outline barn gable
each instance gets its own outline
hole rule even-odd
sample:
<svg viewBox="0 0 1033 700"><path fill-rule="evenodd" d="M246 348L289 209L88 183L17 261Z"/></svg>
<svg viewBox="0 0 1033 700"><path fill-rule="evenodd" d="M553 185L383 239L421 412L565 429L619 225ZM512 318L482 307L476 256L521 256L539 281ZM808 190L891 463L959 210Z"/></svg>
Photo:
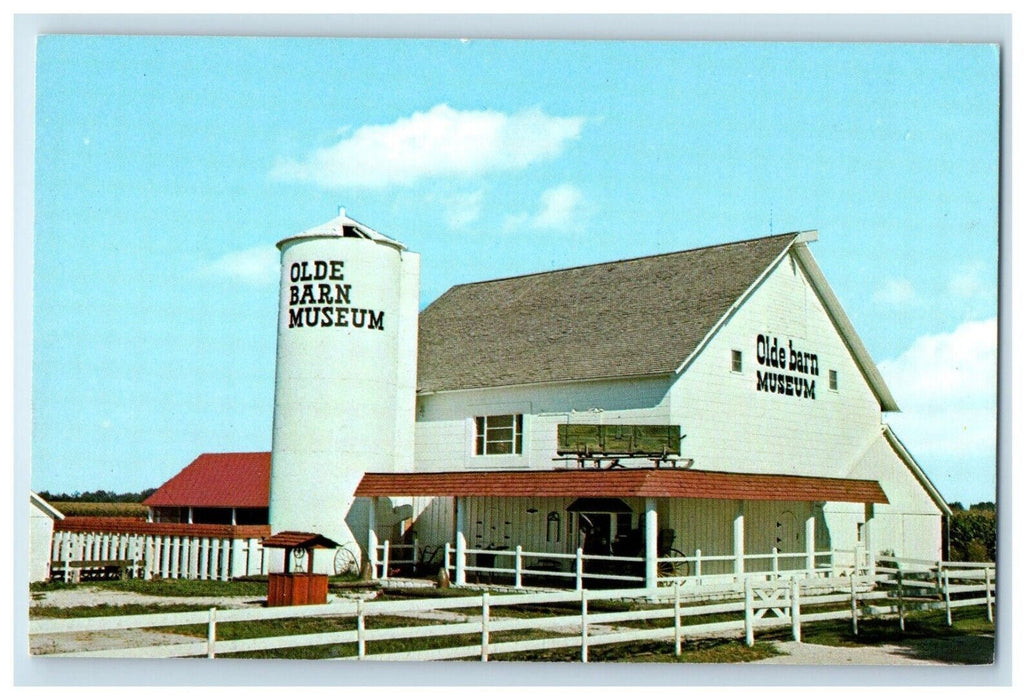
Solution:
<svg viewBox="0 0 1033 700"><path fill-rule="evenodd" d="M670 391L671 422L683 425L696 468L771 473L785 472L788 465L793 473L844 478L853 456L881 430L883 411L898 409L889 391L823 277L818 277L804 241L797 241L779 256L733 306L697 351L687 359Z"/></svg>

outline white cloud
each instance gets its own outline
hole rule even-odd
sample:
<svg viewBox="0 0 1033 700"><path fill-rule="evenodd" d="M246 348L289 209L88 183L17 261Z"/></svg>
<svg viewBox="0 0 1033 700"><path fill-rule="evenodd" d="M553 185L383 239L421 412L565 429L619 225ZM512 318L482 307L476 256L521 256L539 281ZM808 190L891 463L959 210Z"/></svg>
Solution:
<svg viewBox="0 0 1033 700"><path fill-rule="evenodd" d="M983 298L992 297L996 291L995 286L987 280L986 267L982 262L974 262L955 272L951 277L948 283L950 294L956 299L964 301Z"/></svg>
<svg viewBox="0 0 1033 700"><path fill-rule="evenodd" d="M913 286L909 280L905 279L895 279L891 280L887 280L882 287L875 291L873 297L874 301L893 306L908 306L915 305L918 301L918 296Z"/></svg>
<svg viewBox="0 0 1033 700"><path fill-rule="evenodd" d="M531 220L532 227L540 229L560 229L570 227L574 222L575 215L583 201L583 195L579 189L569 184L565 184L550 189L544 192L541 197L541 209Z"/></svg>
<svg viewBox="0 0 1033 700"><path fill-rule="evenodd" d="M542 193L538 211L533 214L523 213L506 216L503 226L507 231L526 226L541 230L563 230L578 229L582 227L586 208L583 194L575 185L563 184L549 189Z"/></svg>
<svg viewBox="0 0 1033 700"><path fill-rule="evenodd" d="M892 414L886 419L915 454L948 459L965 457L985 463L993 463L996 440L997 320L989 320L962 323L953 333L922 336L900 356L880 364L879 368L902 410L901 414Z"/></svg>
<svg viewBox="0 0 1033 700"><path fill-rule="evenodd" d="M444 199L445 211L445 220L450 228L457 229L465 227L480 217L484 194L483 189L463 194L458 194Z"/></svg>
<svg viewBox="0 0 1033 700"><path fill-rule="evenodd" d="M203 265L200 271L203 276L209 277L224 278L253 285L275 284L279 276L280 264L280 253L274 245L268 245L225 254L216 260Z"/></svg>
<svg viewBox="0 0 1033 700"><path fill-rule="evenodd" d="M392 124L361 126L350 136L331 146L316 151L301 162L284 158L273 167L271 176L278 179L313 182L325 188L361 187L370 188L410 184L421 178L436 176L472 176L488 172L523 168L532 163L557 156L568 140L578 137L585 121L583 117L552 117L535 107L510 114L490 110L462 111L440 104L427 111L401 118Z"/></svg>

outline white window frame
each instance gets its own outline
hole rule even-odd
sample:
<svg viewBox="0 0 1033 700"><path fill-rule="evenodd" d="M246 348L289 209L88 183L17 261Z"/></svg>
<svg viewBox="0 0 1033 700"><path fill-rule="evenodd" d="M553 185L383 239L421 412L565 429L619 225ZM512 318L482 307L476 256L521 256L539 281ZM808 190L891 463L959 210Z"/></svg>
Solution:
<svg viewBox="0 0 1033 700"><path fill-rule="evenodd" d="M496 457L510 455L519 455L523 453L524 441L523 414L516 413L514 414L498 414L478 416L473 418L473 439L472 452L475 457ZM489 419L496 419L496 423L500 418L510 418L509 426L488 425ZM488 451L489 444L500 445L508 445L508 451L492 452ZM508 437L498 437L499 431L510 431ZM496 431L496 437L491 436L492 431Z"/></svg>

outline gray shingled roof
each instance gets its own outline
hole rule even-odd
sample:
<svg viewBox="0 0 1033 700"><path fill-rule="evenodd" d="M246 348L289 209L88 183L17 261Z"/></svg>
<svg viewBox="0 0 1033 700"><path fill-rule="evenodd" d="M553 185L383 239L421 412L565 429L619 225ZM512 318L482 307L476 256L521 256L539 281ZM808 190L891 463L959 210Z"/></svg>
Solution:
<svg viewBox="0 0 1033 700"><path fill-rule="evenodd" d="M418 390L441 391L534 383L669 374L677 370L729 308L797 237L792 233L680 252L454 286L421 312L419 323Z"/></svg>

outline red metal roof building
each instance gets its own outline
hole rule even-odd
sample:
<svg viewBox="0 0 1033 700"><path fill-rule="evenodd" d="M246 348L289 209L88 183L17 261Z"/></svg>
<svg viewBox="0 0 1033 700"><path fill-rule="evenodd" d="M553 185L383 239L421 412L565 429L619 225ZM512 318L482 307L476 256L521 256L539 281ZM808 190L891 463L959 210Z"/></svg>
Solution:
<svg viewBox="0 0 1033 700"><path fill-rule="evenodd" d="M270 452L244 452L240 453L204 453L160 487L157 491L143 502L150 510L151 518L159 522L173 522L245 525L263 525L268 523L270 460Z"/></svg>

